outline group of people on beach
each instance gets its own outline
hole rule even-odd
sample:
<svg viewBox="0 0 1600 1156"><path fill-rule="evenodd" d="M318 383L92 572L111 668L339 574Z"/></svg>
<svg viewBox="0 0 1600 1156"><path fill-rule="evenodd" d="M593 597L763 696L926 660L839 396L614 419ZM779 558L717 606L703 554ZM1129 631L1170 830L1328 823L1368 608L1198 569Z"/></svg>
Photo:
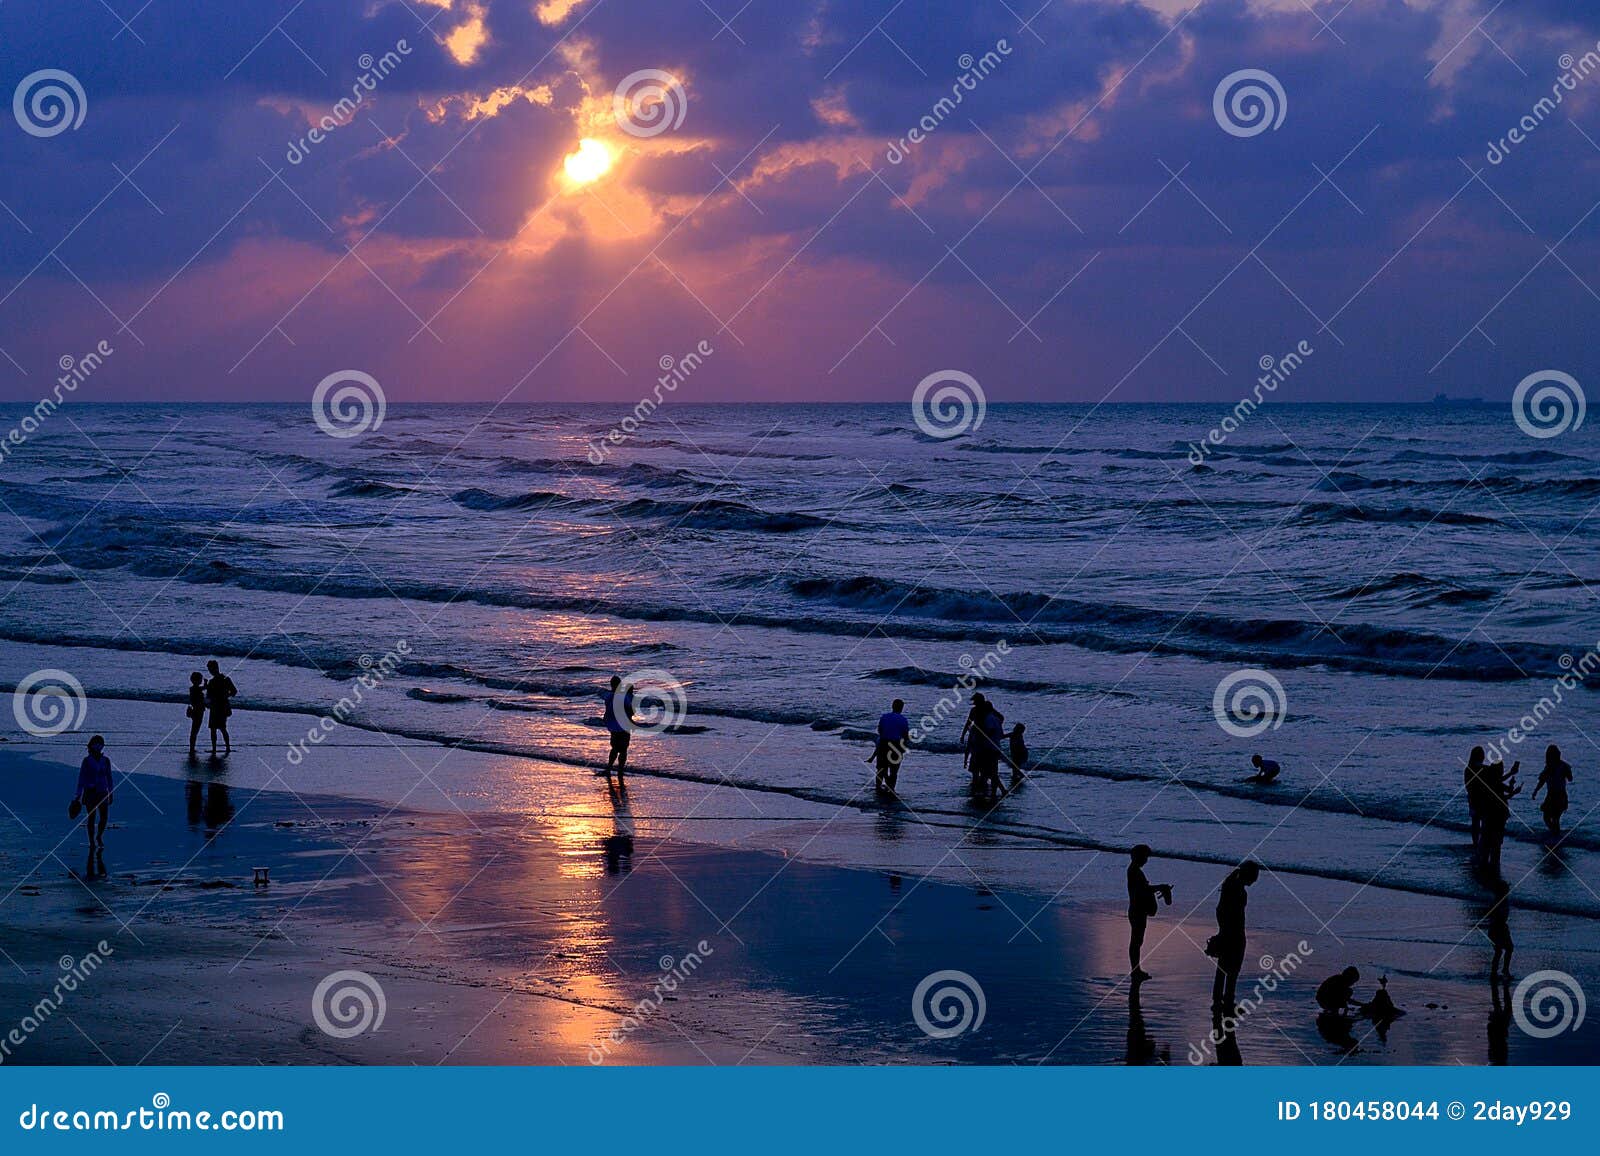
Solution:
<svg viewBox="0 0 1600 1156"><path fill-rule="evenodd" d="M975 798L997 800L1009 793L998 772L1002 761L1011 768L1011 790L1020 784L1028 763L1024 724L1017 723L1007 732L1004 716L993 702L980 692L975 692L958 740L963 754L963 766L970 774L970 790ZM894 699L889 710L879 718L873 752L868 761L876 767L874 787L880 794L896 794L899 770L911 742L912 726L904 713L905 701Z"/></svg>
<svg viewBox="0 0 1600 1156"><path fill-rule="evenodd" d="M1484 747L1473 747L1464 769L1464 785L1469 807L1473 845L1482 866L1498 868L1501 846L1510 812L1509 803L1522 789L1517 780L1521 762L1514 762L1508 771L1503 762L1487 763ZM1567 786L1573 779L1572 768L1564 760L1557 745L1551 744L1546 749L1544 766L1536 782L1533 799L1543 792L1545 796L1540 808L1547 830L1555 836L1561 833L1561 820L1569 806Z"/></svg>
<svg viewBox="0 0 1600 1156"><path fill-rule="evenodd" d="M211 754L216 757L219 733L224 743L224 754L231 754L231 737L228 731L228 721L232 713L231 701L239 692L229 676L221 672L219 664L215 659L207 662L208 679L200 672L191 672L186 712L190 720L189 753L195 756L197 738L202 725L209 719Z"/></svg>
<svg viewBox="0 0 1600 1156"><path fill-rule="evenodd" d="M114 768L105 750L106 743L103 735L95 734L88 742L86 755L81 762L75 793L69 804L69 817L76 819L82 813L89 844L88 878L104 876L104 838L115 793ZM209 680L199 672L192 672L188 692L186 714L190 720L189 755L196 756L196 742L201 727L209 717L212 753L216 757L219 734L224 744L224 755L232 753L227 724L232 712L231 701L239 692L230 677L222 672L216 659L207 663Z"/></svg>

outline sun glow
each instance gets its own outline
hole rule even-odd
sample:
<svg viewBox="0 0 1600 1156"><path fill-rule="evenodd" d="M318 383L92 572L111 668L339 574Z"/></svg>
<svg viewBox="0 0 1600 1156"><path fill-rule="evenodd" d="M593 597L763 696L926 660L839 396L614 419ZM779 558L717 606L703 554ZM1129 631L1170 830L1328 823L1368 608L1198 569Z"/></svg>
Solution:
<svg viewBox="0 0 1600 1156"><path fill-rule="evenodd" d="M564 173L574 184L585 185L597 180L611 169L613 162L611 150L601 141L591 138L585 138L579 141L578 149L564 159Z"/></svg>

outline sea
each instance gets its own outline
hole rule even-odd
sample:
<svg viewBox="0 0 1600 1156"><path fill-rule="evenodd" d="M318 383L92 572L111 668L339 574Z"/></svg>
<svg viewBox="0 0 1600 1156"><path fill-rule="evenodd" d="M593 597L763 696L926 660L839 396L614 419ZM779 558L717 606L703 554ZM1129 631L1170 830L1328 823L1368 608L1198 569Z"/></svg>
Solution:
<svg viewBox="0 0 1600 1156"><path fill-rule="evenodd" d="M1503 869L1523 909L1600 916L1596 890L1599 662L1600 434L1591 423L1548 438L1529 436L1506 405L1265 405L1207 444L1230 408L1204 405L992 405L958 437L928 431L908 405L691 405L670 400L639 421L625 405L395 405L354 437L329 433L308 404L64 405L0 462L0 682L10 689L65 674L84 688L84 729L109 728L122 765L180 776L188 673L215 657L238 683L239 770L298 790L471 810L535 811L605 760L600 713L613 674L637 685L644 729L632 743L631 781L694 785L702 815L777 816L784 853L848 861L851 844L819 837L835 816L898 814L906 825L946 831L952 852L920 867L968 881L971 849L1011 844L1006 883L1058 895L1085 849L1117 853L1140 841L1171 858L1222 866L1250 855L1282 876L1468 900L1484 894L1468 863L1462 763L1477 743L1524 764ZM957 740L974 689L1025 729L1031 764L1021 788L996 805L971 799ZM875 720L899 697L918 732L894 801L875 796L867 763ZM1552 742L1575 768L1566 836L1553 848L1530 792ZM279 736L257 743L252 711L332 721L360 743L291 752ZM429 790L414 793L422 749L435 742L498 754L493 782L475 780L472 762L423 765ZM131 702L161 703L157 730L116 712ZM1257 752L1283 765L1276 784L1247 782ZM0 423L14 427L29 410L5 406Z"/></svg>

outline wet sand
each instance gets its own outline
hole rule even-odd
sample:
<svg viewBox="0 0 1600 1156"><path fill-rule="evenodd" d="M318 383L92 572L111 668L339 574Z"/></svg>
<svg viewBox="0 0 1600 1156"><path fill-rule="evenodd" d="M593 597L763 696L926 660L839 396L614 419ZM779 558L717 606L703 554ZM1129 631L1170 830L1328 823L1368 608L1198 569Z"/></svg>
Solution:
<svg viewBox="0 0 1600 1156"><path fill-rule="evenodd" d="M60 961L109 944L108 961L5 1059L11 1063L1181 1063L1374 1063L1592 1062L1598 1052L1596 1028L1538 1041L1492 1013L1484 943L1464 902L1319 879L1265 877L1252 892L1250 945L1240 996L1266 968L1285 976L1222 1049L1209 1041L1209 961L1201 953L1221 872L1207 864L1155 861L1150 878L1177 884L1177 902L1152 921L1145 964L1157 977L1129 999L1119 860L1109 854L1008 840L1002 852L977 835L925 830L911 814L801 807L756 821L730 790L684 795L685 785L635 774L624 794L583 768L539 769L552 804L533 816L297 795L255 767L264 748L241 747L230 760L185 762L180 752L111 750L120 767L148 758L167 773L132 775L120 789L107 842L106 879L82 881L84 838L66 819L80 736L60 736L33 752L0 748L0 1031L24 1019L61 974ZM1384 970L1406 1015L1382 1039L1358 1022L1354 1050L1319 1034L1311 998L1316 982L1352 962L1372 981ZM386 1004L381 1028L338 1039L316 1026L312 994L328 974L352 968L376 979ZM964 971L983 992L983 1022L948 1039L930 1038L913 1017L913 993L928 975ZM1593 975L1593 954L1565 943L1568 917L1528 911L1517 917L1518 974L1548 965ZM1061 883L1057 894L984 885L987 866L999 856L1055 856ZM836 822L873 847L873 869L849 869L801 857ZM359 756L414 780L439 758L487 758L420 745ZM966 885L927 877L929 865L956 863L971 877ZM252 886L253 867L269 867L270 886Z"/></svg>

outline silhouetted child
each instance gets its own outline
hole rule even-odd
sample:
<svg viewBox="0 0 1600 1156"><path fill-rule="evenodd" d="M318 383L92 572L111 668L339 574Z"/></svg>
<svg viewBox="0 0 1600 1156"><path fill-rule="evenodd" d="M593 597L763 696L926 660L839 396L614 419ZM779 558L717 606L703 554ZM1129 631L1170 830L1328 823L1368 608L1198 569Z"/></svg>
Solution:
<svg viewBox="0 0 1600 1156"><path fill-rule="evenodd" d="M1489 909L1485 922L1485 930L1493 949L1491 964L1491 979L1498 971L1509 979L1511 975L1511 960L1514 944L1509 929L1510 886L1500 879L1495 885L1496 899Z"/></svg>
<svg viewBox="0 0 1600 1156"><path fill-rule="evenodd" d="M1136 984L1152 977L1141 968L1141 954L1148 918L1157 913L1157 897L1161 897L1170 905L1172 898L1171 884L1151 885L1142 870L1153 853L1149 845L1139 844L1130 850L1130 862L1126 873L1128 897L1128 917L1130 924L1130 938L1128 952L1130 967L1130 977Z"/></svg>
<svg viewBox="0 0 1600 1156"><path fill-rule="evenodd" d="M206 708L206 697L203 674L194 671L191 676L186 713L191 722L189 741L189 753L195 756L197 737L203 722Z"/></svg>
<svg viewBox="0 0 1600 1156"><path fill-rule="evenodd" d="M1270 784L1276 780L1281 771L1281 765L1276 761L1264 758L1259 753L1251 756L1251 762L1257 772L1246 781Z"/></svg>
<svg viewBox="0 0 1600 1156"><path fill-rule="evenodd" d="M1316 993L1316 1000L1323 1011L1341 1015L1348 1014L1349 1009L1361 1010L1363 1005L1354 998L1354 988L1360 977L1360 972L1355 966L1348 966L1340 973L1324 980L1319 986Z"/></svg>
<svg viewBox="0 0 1600 1156"><path fill-rule="evenodd" d="M1024 738L1025 725L1017 722L1009 734L1009 758L1013 771L1012 780L1014 785L1022 779L1028 763L1028 750Z"/></svg>

